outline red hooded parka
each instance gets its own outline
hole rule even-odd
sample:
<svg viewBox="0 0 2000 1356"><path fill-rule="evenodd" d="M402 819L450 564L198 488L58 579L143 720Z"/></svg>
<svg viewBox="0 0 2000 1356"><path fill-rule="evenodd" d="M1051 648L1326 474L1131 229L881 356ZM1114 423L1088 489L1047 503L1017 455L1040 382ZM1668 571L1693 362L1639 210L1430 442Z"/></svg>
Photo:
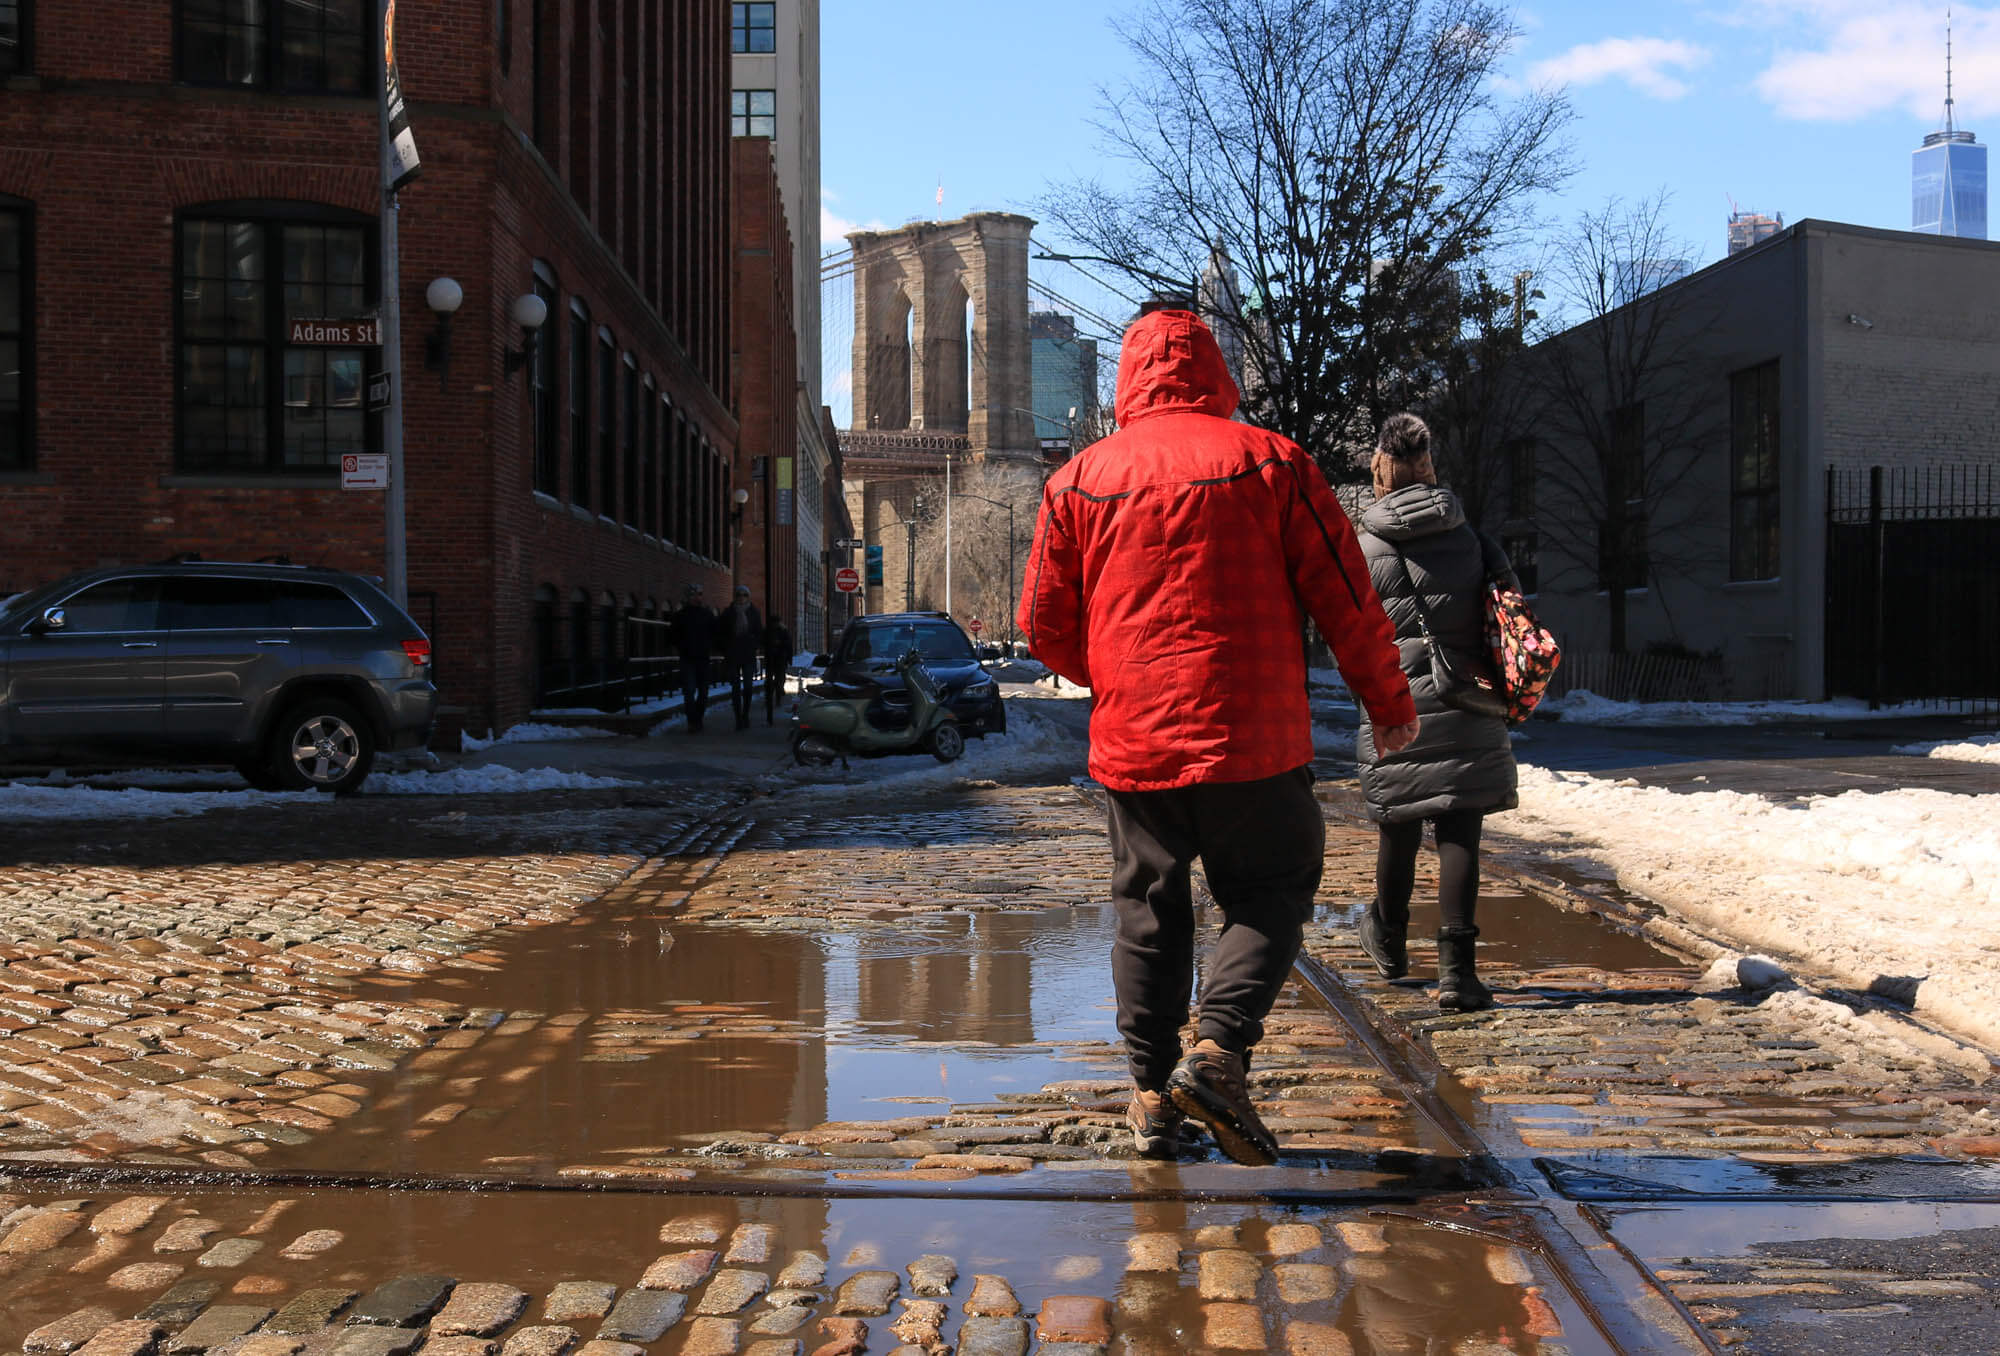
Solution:
<svg viewBox="0 0 2000 1356"><path fill-rule="evenodd" d="M1187 311L1160 311L1139 318L1125 335L1115 398L1119 432L1091 446L1050 478L1044 493L1019 619L1035 656L1064 677L1093 689L1089 772L1111 790L1136 791L1261 779L1310 763L1313 753L1301 641L1302 612L1309 612L1331 644L1342 673L1378 728L1417 718L1389 623L1348 520L1317 466L1294 442L1230 419L1239 395L1209 329Z"/></svg>

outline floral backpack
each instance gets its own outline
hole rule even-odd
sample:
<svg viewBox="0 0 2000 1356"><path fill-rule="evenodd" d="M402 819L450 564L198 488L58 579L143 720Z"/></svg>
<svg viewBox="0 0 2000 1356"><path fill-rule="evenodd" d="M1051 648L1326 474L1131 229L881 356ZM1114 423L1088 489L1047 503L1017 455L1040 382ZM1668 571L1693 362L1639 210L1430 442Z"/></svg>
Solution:
<svg viewBox="0 0 2000 1356"><path fill-rule="evenodd" d="M1508 725L1524 724L1539 703L1561 660L1560 646L1553 634L1540 624L1520 593L1496 581L1489 585L1486 608L1486 638L1501 678Z"/></svg>

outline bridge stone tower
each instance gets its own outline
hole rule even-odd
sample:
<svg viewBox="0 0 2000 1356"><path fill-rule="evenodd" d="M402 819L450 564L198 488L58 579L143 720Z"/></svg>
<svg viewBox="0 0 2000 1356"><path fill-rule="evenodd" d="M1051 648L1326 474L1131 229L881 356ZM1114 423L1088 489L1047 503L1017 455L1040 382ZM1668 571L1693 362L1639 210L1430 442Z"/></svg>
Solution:
<svg viewBox="0 0 2000 1356"><path fill-rule="evenodd" d="M1012 637L1008 605L1025 563L1044 467L1034 424L1028 284L1030 217L983 211L954 221L917 223L893 231L852 233L855 320L852 359L852 427L840 434L849 513L867 541L884 547L884 584L866 589L862 605L870 612L944 607L948 591L955 615L985 619L984 639ZM951 549L951 587L947 591L943 526L948 464L957 533Z"/></svg>

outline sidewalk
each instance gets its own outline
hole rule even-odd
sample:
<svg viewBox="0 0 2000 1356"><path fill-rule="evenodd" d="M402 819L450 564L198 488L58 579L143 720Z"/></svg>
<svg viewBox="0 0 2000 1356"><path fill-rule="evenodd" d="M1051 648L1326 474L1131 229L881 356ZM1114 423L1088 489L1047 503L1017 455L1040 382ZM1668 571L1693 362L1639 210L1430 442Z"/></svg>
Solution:
<svg viewBox="0 0 2000 1356"><path fill-rule="evenodd" d="M499 766L521 770L548 768L640 782L710 782L759 776L789 763L790 700L781 706L773 724L766 725L761 694L755 700L750 729L736 731L727 694L719 702L711 700L702 732L690 734L678 713L667 716L647 736L580 737L560 740L504 742L472 752L439 755L445 765L472 768Z"/></svg>

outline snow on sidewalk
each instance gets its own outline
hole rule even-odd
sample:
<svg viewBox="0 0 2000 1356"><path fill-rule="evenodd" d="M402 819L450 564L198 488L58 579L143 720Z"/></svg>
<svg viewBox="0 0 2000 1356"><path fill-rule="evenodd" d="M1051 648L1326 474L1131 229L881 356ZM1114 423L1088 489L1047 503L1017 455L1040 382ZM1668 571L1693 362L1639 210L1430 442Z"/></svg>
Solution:
<svg viewBox="0 0 2000 1356"><path fill-rule="evenodd" d="M1676 792L1523 764L1520 769L1521 809L1490 820L1491 832L1521 839L1555 855L1572 855L1613 871L1619 883L1701 928L1860 990L1879 979L1918 979L1915 1008L1940 1025L1989 1046L2000 1046L2000 835L1997 799L1910 788L1884 792L1853 791L1783 804L1732 791Z"/></svg>
<svg viewBox="0 0 2000 1356"><path fill-rule="evenodd" d="M1987 763L2000 763L2000 735L1976 737L1962 741L1928 742L1895 746L1893 753L1948 760Z"/></svg>
<svg viewBox="0 0 2000 1356"><path fill-rule="evenodd" d="M0 820L95 820L184 816L263 805L312 804L322 799L319 791L265 792L248 789L233 772L145 771L75 779L58 774L46 778L0 782ZM362 795L443 795L528 793L564 789L610 789L635 785L630 781L551 768L519 769L497 766L373 774L364 785Z"/></svg>

